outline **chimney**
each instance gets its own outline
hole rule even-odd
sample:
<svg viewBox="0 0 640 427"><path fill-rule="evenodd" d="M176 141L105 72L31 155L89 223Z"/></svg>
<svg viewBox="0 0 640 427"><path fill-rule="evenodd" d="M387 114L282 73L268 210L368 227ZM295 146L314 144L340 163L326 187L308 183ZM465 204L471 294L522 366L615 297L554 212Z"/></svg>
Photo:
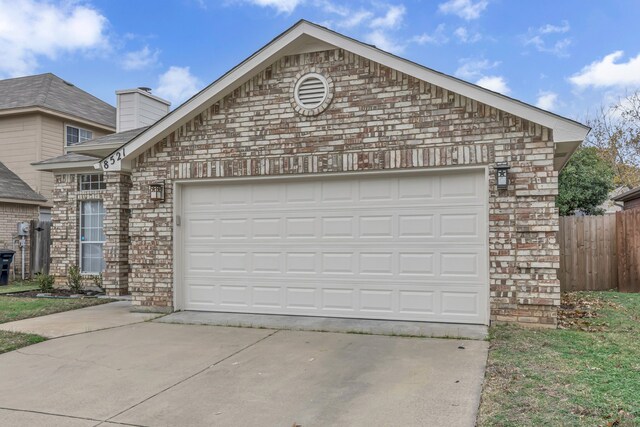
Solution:
<svg viewBox="0 0 640 427"><path fill-rule="evenodd" d="M149 126L153 124L169 112L170 102L151 94L151 88L140 87L135 89L120 90L116 91L117 101L117 113L116 132L121 132L146 126Z"/></svg>

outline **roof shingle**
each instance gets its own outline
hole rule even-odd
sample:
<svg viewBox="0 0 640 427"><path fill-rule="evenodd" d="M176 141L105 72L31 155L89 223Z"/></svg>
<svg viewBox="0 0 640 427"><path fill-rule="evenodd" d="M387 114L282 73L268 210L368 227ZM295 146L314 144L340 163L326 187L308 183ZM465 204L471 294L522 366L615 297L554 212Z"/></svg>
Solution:
<svg viewBox="0 0 640 427"><path fill-rule="evenodd" d="M3 164L0 161L0 198L5 199L23 200L43 202L47 200L44 197L37 193L25 182Z"/></svg>
<svg viewBox="0 0 640 427"><path fill-rule="evenodd" d="M0 80L0 110L33 107L39 107L53 110L106 126L116 128L116 108L50 73L38 75Z"/></svg>

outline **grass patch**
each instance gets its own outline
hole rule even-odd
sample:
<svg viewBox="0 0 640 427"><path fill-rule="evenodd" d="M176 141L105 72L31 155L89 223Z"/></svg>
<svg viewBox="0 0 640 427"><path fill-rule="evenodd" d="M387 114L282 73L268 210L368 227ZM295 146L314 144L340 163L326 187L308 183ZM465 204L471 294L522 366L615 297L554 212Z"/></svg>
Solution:
<svg viewBox="0 0 640 427"><path fill-rule="evenodd" d="M0 294L12 293L26 291L37 290L39 285L34 281L17 281L9 284L5 286L0 286Z"/></svg>
<svg viewBox="0 0 640 427"><path fill-rule="evenodd" d="M0 323L8 322L51 314L71 310L107 303L112 301L108 299L86 298L60 299L52 298L35 298L13 297L5 296L0 298Z"/></svg>
<svg viewBox="0 0 640 427"><path fill-rule="evenodd" d="M569 301L568 312L561 315L564 329L552 330L534 330L511 326L497 326L490 329L490 351L477 426L614 426L627 427L640 425L640 294L623 294L615 292L582 292L565 295L563 305Z"/></svg>
<svg viewBox="0 0 640 427"><path fill-rule="evenodd" d="M33 334L28 334L4 331L0 331L0 354L18 349L27 346L41 342L46 340L46 338Z"/></svg>

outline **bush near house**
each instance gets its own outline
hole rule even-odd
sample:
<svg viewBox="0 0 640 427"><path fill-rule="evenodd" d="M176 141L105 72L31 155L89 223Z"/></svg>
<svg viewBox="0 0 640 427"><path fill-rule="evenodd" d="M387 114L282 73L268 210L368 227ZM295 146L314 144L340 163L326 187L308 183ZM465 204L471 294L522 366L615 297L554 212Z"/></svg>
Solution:
<svg viewBox="0 0 640 427"><path fill-rule="evenodd" d="M578 292L564 295L560 312L560 330L544 330L526 329L514 326L491 327L491 345L477 426L613 426L628 427L640 425L640 294L626 294L614 292Z"/></svg>

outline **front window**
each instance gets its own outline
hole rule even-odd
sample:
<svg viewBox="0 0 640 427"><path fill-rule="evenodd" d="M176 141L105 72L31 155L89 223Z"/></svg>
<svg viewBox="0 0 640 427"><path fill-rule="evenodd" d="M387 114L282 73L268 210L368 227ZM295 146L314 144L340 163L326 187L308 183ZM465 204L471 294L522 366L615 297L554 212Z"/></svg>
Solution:
<svg viewBox="0 0 640 427"><path fill-rule="evenodd" d="M80 256L81 272L96 274L103 272L105 268L105 263L103 255L103 246L106 239L103 230L103 223L105 212L102 200L81 201L80 224Z"/></svg>
<svg viewBox="0 0 640 427"><path fill-rule="evenodd" d="M76 127L70 126L66 126L66 145L69 146L76 145L83 142L88 140L93 139L93 135L92 131Z"/></svg>
<svg viewBox="0 0 640 427"><path fill-rule="evenodd" d="M103 174L80 174L78 181L78 189L82 191L91 190L102 190L106 189L106 185Z"/></svg>

